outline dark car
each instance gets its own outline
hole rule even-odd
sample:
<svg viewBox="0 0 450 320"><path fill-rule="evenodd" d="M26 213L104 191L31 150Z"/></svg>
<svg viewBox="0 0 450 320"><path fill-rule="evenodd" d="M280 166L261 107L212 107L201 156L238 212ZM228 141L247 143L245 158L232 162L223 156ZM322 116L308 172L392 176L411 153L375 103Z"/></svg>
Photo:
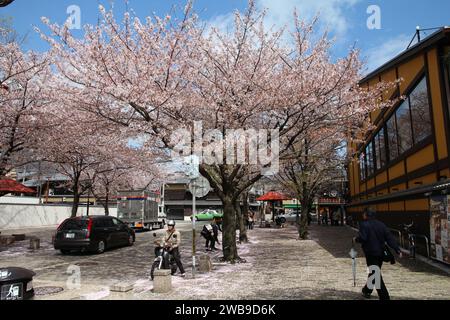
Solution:
<svg viewBox="0 0 450 320"><path fill-rule="evenodd" d="M85 252L85 251L94 252L101 254L108 248L123 246L127 245L132 246L135 241L135 232L126 224L116 218L107 216L90 216L88 217L79 217L66 219L58 228L54 240L54 248L65 254L75 250Z"/></svg>

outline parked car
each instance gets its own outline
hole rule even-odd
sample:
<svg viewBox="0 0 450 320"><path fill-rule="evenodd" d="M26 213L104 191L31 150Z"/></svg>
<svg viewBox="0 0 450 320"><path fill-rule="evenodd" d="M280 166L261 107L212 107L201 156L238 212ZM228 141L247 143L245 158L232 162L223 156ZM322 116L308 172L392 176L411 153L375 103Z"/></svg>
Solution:
<svg viewBox="0 0 450 320"><path fill-rule="evenodd" d="M209 221L214 219L215 218L221 219L223 218L223 214L219 213L215 210L207 209L195 215L196 221ZM192 217L191 218L192 220Z"/></svg>
<svg viewBox="0 0 450 320"><path fill-rule="evenodd" d="M131 246L135 243L135 231L123 222L116 218L107 216L91 216L89 217L82 217L70 218L66 220L58 227L54 241L54 248L61 251L62 254L67 254L75 250L85 252L83 251L95 252L99 254L103 253L107 249L126 245Z"/></svg>
<svg viewBox="0 0 450 320"><path fill-rule="evenodd" d="M294 212L283 214L276 216L276 219L281 223L292 222L296 222L297 216L297 214L294 210ZM301 216L300 212L299 215L300 216Z"/></svg>
<svg viewBox="0 0 450 320"><path fill-rule="evenodd" d="M278 214L277 219L279 219L280 223L292 222L296 222L297 216L297 210L296 212L295 210L291 212L286 214L279 215ZM314 212L310 212L309 214L313 222L317 220L317 214ZM299 212L299 217L301 220L301 212Z"/></svg>

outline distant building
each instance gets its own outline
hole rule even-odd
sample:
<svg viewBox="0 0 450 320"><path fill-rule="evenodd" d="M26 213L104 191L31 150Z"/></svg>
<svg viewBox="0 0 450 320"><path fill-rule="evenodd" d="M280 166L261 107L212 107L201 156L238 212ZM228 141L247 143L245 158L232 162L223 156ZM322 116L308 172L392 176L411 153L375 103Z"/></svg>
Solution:
<svg viewBox="0 0 450 320"><path fill-rule="evenodd" d="M167 215L167 219L184 220L188 220L192 214L192 195L189 190L189 179L176 179L178 180L166 184L163 197L164 207L164 211ZM214 191L210 191L206 197L196 199L196 207L197 213L207 209L212 209L218 211L219 213L223 213L223 206L221 200ZM256 200L256 194L250 193L248 198L249 202L249 207L254 210L258 210L260 205Z"/></svg>

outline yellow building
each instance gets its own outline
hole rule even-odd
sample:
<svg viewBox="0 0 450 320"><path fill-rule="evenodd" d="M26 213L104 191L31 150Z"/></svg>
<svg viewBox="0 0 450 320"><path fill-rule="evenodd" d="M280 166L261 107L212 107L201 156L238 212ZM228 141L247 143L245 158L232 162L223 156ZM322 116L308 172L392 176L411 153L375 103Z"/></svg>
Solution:
<svg viewBox="0 0 450 320"><path fill-rule="evenodd" d="M349 143L349 147L358 152L348 167L350 202L346 213L352 216L354 222L360 221L364 208L371 207L377 210L378 218L394 229L399 229L400 224L414 222L416 228L415 233L427 236L432 253L450 263L448 238L443 232L450 228L450 201L447 195L450 190L449 152L450 148L450 88L450 28L444 27L377 69L361 80L361 85L371 87L381 81L390 81L401 80L397 87L384 95L383 99L405 98L390 108L376 111L370 114L370 119L376 128L365 137L365 142L361 144ZM439 220L439 231L432 221L434 206L429 204L437 197L444 200L441 206L442 216ZM442 231L442 243L441 236L436 233ZM444 253L440 256L442 248Z"/></svg>

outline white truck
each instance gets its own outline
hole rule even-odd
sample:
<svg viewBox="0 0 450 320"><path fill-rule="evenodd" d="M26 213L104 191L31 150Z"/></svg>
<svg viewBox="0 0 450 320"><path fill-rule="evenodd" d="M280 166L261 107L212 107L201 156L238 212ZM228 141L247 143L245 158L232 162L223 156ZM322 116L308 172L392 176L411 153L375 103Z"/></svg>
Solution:
<svg viewBox="0 0 450 320"><path fill-rule="evenodd" d="M165 219L161 219L159 211L160 195L157 193L146 190L131 190L127 191L119 191L117 195L118 218L129 225L131 228L143 230L151 230L159 228L160 229L164 228L165 223Z"/></svg>

